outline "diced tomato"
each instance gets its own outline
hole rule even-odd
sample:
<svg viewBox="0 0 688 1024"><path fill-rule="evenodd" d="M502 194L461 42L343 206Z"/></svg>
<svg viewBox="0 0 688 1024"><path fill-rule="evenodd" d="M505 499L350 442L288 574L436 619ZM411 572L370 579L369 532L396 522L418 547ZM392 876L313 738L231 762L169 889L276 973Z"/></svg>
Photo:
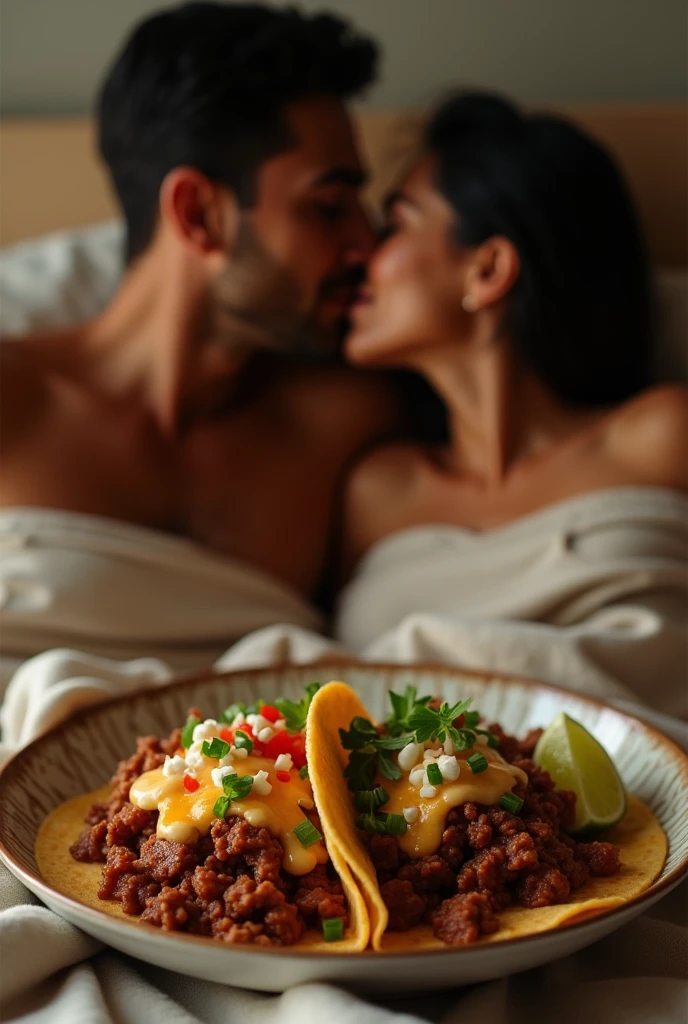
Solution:
<svg viewBox="0 0 688 1024"><path fill-rule="evenodd" d="M286 730L279 730L272 738L262 745L264 755L275 760L280 754L287 753L292 753L294 737L290 736Z"/></svg>
<svg viewBox="0 0 688 1024"><path fill-rule="evenodd" d="M274 723L278 719L282 717L279 709L274 706L267 704L261 706L260 713L266 720Z"/></svg>
<svg viewBox="0 0 688 1024"><path fill-rule="evenodd" d="M234 740L234 731L229 728L225 727L221 729L219 734L222 739L226 742L233 744Z"/></svg>
<svg viewBox="0 0 688 1024"><path fill-rule="evenodd" d="M278 781L283 782L290 782L290 775L288 771L280 770L276 772L276 777Z"/></svg>
<svg viewBox="0 0 688 1024"><path fill-rule="evenodd" d="M465 718L463 714L455 719L452 724L457 729L462 729L465 722Z"/></svg>
<svg viewBox="0 0 688 1024"><path fill-rule="evenodd" d="M305 740L304 735L299 733L291 737L292 743L290 752L292 756L293 761L296 768L302 768L306 763Z"/></svg>
<svg viewBox="0 0 688 1024"><path fill-rule="evenodd" d="M192 793L198 790L200 786L199 781L191 776L185 774L183 778L183 784L184 788L187 792Z"/></svg>

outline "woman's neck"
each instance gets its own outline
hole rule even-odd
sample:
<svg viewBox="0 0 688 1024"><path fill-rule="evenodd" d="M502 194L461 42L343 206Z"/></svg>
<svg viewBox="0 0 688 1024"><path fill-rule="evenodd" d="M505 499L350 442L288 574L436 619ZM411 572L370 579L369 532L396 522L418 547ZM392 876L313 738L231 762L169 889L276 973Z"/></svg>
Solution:
<svg viewBox="0 0 688 1024"><path fill-rule="evenodd" d="M516 462L542 453L596 417L567 409L532 374L517 363L509 343L496 342L472 348L457 344L421 352L414 361L414 369L424 375L444 401L449 415L449 443L446 453L447 464L452 471L470 476L488 489L501 486Z"/></svg>

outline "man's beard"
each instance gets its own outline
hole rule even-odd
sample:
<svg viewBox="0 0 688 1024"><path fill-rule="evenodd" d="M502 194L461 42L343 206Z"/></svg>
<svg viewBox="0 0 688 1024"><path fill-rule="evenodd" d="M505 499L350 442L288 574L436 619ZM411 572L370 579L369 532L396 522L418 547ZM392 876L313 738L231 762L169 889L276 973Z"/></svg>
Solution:
<svg viewBox="0 0 688 1024"><path fill-rule="evenodd" d="M319 330L305 310L306 302L302 289L288 269L281 265L264 249L252 227L242 217L235 250L231 262L215 281L211 301L211 333L214 338L239 352L271 351L296 355L311 354L329 347L326 331Z"/></svg>
<svg viewBox="0 0 688 1024"><path fill-rule="evenodd" d="M345 316L327 328L316 321L317 306L310 310L303 290L289 269L277 262L264 248L251 225L243 217L240 222L237 241L231 262L215 281L211 298L211 334L213 338L239 352L270 351L297 356L328 357L339 351L348 326ZM323 300L329 291L348 287L355 288L362 278L361 268L354 268L322 281L317 300Z"/></svg>

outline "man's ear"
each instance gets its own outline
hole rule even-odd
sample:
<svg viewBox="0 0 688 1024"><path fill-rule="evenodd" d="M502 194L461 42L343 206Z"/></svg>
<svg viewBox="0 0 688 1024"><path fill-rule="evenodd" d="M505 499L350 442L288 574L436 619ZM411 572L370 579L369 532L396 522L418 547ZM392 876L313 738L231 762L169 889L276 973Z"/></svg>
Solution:
<svg viewBox="0 0 688 1024"><path fill-rule="evenodd" d="M160 191L160 209L161 217L182 244L193 250L199 256L225 255L232 250L238 229L239 211L234 195L230 190L211 181L194 167L179 166L173 169L165 176Z"/></svg>
<svg viewBox="0 0 688 1024"><path fill-rule="evenodd" d="M477 312L494 304L506 296L518 278L521 266L519 254L513 243L505 236L493 236L482 243L471 253L469 265L464 276L463 287L463 307L472 312Z"/></svg>

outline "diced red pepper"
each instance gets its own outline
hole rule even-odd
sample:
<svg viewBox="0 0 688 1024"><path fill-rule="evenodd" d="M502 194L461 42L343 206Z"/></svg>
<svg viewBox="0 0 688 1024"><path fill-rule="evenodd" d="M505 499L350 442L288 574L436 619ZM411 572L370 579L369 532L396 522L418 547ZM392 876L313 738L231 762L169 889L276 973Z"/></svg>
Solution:
<svg viewBox="0 0 688 1024"><path fill-rule="evenodd" d="M276 777L278 781L283 782L290 782L290 775L288 771L282 770L276 771Z"/></svg>
<svg viewBox="0 0 688 1024"><path fill-rule="evenodd" d="M224 741L230 743L230 745L234 743L234 731L229 728L225 727L220 730L219 735Z"/></svg>
<svg viewBox="0 0 688 1024"><path fill-rule="evenodd" d="M200 787L199 781L191 776L185 774L183 778L183 784L184 788L187 792L192 793L196 792Z"/></svg>
<svg viewBox="0 0 688 1024"><path fill-rule="evenodd" d="M282 717L279 709L274 706L265 703L260 709L260 713L266 720L274 723L278 719Z"/></svg>

